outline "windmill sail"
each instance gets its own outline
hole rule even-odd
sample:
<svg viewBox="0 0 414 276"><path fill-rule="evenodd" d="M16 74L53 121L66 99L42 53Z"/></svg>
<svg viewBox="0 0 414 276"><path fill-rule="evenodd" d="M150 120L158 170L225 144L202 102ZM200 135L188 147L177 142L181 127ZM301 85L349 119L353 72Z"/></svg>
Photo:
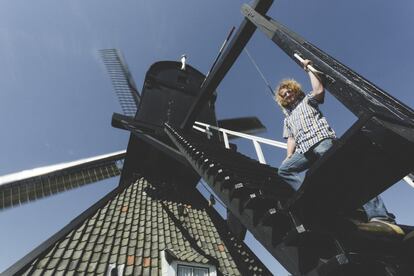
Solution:
<svg viewBox="0 0 414 276"><path fill-rule="evenodd" d="M0 177L0 211L6 208L15 207L27 202L33 201L56 194L85 185L116 176L120 175L122 168L122 161L125 156L125 150L113 153L66 163L43 167L11 174Z"/></svg>
<svg viewBox="0 0 414 276"><path fill-rule="evenodd" d="M138 90L130 72L127 65L122 56L122 53L117 49L103 49L99 51L109 74L114 88L117 95L122 108L124 114L128 116L134 117L137 111L140 101L140 96Z"/></svg>

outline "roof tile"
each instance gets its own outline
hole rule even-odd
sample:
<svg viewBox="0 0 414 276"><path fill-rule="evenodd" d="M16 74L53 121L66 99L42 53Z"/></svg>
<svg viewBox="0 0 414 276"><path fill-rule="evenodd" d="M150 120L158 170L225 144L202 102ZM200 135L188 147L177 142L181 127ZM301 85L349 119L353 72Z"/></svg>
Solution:
<svg viewBox="0 0 414 276"><path fill-rule="evenodd" d="M67 260L63 259L63 261L62 259L58 265L57 270L60 271L66 270L69 264L69 260Z"/></svg>
<svg viewBox="0 0 414 276"><path fill-rule="evenodd" d="M88 264L87 262L83 262L79 263L79 264L77 268L77 272L85 272L87 270Z"/></svg>
<svg viewBox="0 0 414 276"><path fill-rule="evenodd" d="M68 271L72 271L75 270L78 264L78 260L73 260L69 263L68 270Z"/></svg>
<svg viewBox="0 0 414 276"><path fill-rule="evenodd" d="M126 268L124 270L124 275L133 275L134 266L130 265L131 266L126 266Z"/></svg>
<svg viewBox="0 0 414 276"><path fill-rule="evenodd" d="M55 275L54 270L44 270L42 275L47 276L51 276Z"/></svg>
<svg viewBox="0 0 414 276"><path fill-rule="evenodd" d="M126 262L126 255L122 254L118 256L118 263L120 263L125 264Z"/></svg>
<svg viewBox="0 0 414 276"><path fill-rule="evenodd" d="M87 272L91 273L95 272L97 267L97 263L95 262L89 262L87 269Z"/></svg>
<svg viewBox="0 0 414 276"><path fill-rule="evenodd" d="M107 268L107 264L105 263L106 264L99 263L96 268L96 273L99 274L104 274L102 273L106 272Z"/></svg>

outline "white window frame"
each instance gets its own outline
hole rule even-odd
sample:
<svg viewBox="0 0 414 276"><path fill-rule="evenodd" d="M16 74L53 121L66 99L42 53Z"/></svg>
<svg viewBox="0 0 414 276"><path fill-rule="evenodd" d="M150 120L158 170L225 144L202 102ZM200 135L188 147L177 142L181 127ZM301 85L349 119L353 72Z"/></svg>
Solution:
<svg viewBox="0 0 414 276"><path fill-rule="evenodd" d="M210 271L209 267L201 266L200 265L196 266L184 264L181 264L177 263L177 275L180 267L185 267L193 269L203 269L207 270L207 275L210 275Z"/></svg>
<svg viewBox="0 0 414 276"><path fill-rule="evenodd" d="M178 266L180 265L190 267L200 268L204 268L208 269L209 273L207 274L210 276L217 276L217 271L216 266L209 264L202 264L194 262L186 262L175 260L171 261L169 264L165 256L165 250L161 251L161 260L162 264L161 273L162 276L176 276L178 271Z"/></svg>

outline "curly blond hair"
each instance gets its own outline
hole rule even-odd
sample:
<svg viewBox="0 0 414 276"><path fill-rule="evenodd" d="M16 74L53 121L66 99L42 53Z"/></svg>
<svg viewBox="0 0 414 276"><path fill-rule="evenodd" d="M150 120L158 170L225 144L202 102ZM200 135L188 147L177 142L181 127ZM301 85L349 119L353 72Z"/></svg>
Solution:
<svg viewBox="0 0 414 276"><path fill-rule="evenodd" d="M277 103L283 108L288 108L288 104L280 94L281 89L287 89L291 91L295 94L295 96L299 99L303 98L305 95L303 91L301 90L301 86L296 80L292 79L285 79L280 82L278 86L275 90L275 95L274 97Z"/></svg>

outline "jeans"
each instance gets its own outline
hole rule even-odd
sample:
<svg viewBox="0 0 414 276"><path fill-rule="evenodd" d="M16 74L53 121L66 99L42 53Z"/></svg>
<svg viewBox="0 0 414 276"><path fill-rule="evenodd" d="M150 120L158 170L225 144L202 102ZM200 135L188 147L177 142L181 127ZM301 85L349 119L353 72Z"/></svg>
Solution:
<svg viewBox="0 0 414 276"><path fill-rule="evenodd" d="M300 178L299 173L309 168L317 159L310 159L308 154L313 154L315 158L320 158L332 145L332 139L324 139L314 146L305 154L294 152L292 156L284 160L280 166L278 173L293 189L298 190L302 183L302 179ZM388 213L384 203L379 195L365 204L363 207L367 215L368 221L373 218L382 218L391 219Z"/></svg>

